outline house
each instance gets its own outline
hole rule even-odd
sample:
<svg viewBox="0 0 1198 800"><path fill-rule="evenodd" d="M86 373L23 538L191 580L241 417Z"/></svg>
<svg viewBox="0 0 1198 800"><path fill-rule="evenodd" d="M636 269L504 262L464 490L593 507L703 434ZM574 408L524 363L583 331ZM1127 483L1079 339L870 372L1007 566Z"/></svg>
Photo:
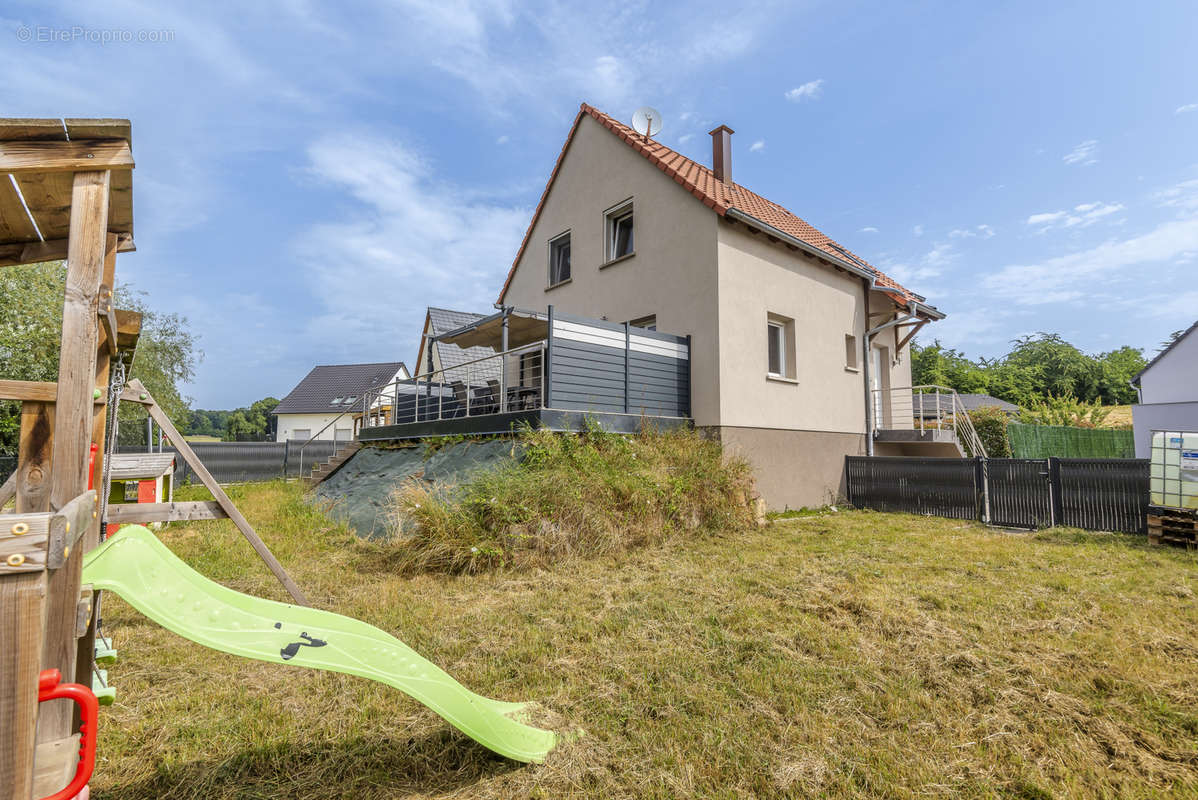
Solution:
<svg viewBox="0 0 1198 800"><path fill-rule="evenodd" d="M1150 458L1153 431L1198 433L1198 320L1154 357L1131 381L1138 389L1139 403L1132 407L1136 458Z"/></svg>
<svg viewBox="0 0 1198 800"><path fill-rule="evenodd" d="M313 437L324 440L349 441L354 437L354 417L362 412L362 399L370 389L410 377L408 370L403 362L376 363L316 366L291 391L272 412L277 417L276 441L298 440L305 441Z"/></svg>
<svg viewBox="0 0 1198 800"><path fill-rule="evenodd" d="M428 306L415 365L417 374L433 373L450 381L463 377L465 372L461 365L475 362L493 355L494 351L489 348L479 346L464 348L443 343L436 338L484 318L487 314L458 311Z"/></svg>
<svg viewBox="0 0 1198 800"><path fill-rule="evenodd" d="M703 165L635 131L593 107L583 104L567 137L495 306L574 315L638 332L669 331L685 338L692 423L752 462L761 493L773 508L821 505L844 495L844 456L862 454L961 455L955 432L915 428L908 343L917 329L946 315L783 207L732 181L732 130L723 124L712 131L712 165Z"/></svg>

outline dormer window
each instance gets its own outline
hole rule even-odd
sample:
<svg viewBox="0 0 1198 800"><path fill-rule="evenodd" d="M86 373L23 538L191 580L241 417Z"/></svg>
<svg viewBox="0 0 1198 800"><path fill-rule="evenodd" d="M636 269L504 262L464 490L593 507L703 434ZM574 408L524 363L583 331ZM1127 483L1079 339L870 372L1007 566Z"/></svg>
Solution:
<svg viewBox="0 0 1198 800"><path fill-rule="evenodd" d="M610 262L634 254L634 219L632 201L627 201L605 213L606 245L606 261Z"/></svg>
<svg viewBox="0 0 1198 800"><path fill-rule="evenodd" d="M350 405L357 400L357 396L349 396L344 399L343 404L346 405Z"/></svg>
<svg viewBox="0 0 1198 800"><path fill-rule="evenodd" d="M344 399L344 396L337 396L331 401L330 405L337 405L341 404Z"/></svg>

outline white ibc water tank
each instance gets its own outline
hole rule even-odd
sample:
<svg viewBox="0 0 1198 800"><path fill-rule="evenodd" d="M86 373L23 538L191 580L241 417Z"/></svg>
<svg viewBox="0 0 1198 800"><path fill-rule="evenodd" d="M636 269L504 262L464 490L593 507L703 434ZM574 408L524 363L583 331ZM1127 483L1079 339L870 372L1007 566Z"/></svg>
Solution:
<svg viewBox="0 0 1198 800"><path fill-rule="evenodd" d="M1150 502L1157 506L1198 510L1198 432L1153 431L1150 465Z"/></svg>

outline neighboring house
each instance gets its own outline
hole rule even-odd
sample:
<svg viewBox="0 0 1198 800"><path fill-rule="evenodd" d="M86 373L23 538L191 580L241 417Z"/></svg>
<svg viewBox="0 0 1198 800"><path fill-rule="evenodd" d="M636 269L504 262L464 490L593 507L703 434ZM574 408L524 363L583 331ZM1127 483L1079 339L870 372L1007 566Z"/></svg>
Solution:
<svg viewBox="0 0 1198 800"><path fill-rule="evenodd" d="M1132 406L1136 458L1150 458L1152 431L1198 432L1198 320L1193 325L1159 353L1148 364L1131 382L1139 391L1139 404Z"/></svg>
<svg viewBox="0 0 1198 800"><path fill-rule="evenodd" d="M713 131L713 165L703 166L584 104L575 120L496 304L544 311L549 306L576 315L690 336L691 407L694 423L752 462L760 490L771 507L821 505L842 496L845 455L923 452L958 456L956 444L912 430L908 344L916 329L945 315L781 206L733 182L731 172L731 129L721 125ZM888 432L902 433L902 443L886 441Z"/></svg>
<svg viewBox="0 0 1198 800"><path fill-rule="evenodd" d="M403 362L316 366L280 403L273 412L277 418L276 441L306 440L319 433L318 438L324 440L349 441L354 437L354 412L361 412L360 400L367 390L398 380L407 380L410 374Z"/></svg>
<svg viewBox="0 0 1198 800"><path fill-rule="evenodd" d="M416 375L434 374L434 379L446 381L465 380L466 369L461 366L495 355L491 348L479 346L464 348L431 339L483 319L488 315L428 307L425 319L416 362Z"/></svg>

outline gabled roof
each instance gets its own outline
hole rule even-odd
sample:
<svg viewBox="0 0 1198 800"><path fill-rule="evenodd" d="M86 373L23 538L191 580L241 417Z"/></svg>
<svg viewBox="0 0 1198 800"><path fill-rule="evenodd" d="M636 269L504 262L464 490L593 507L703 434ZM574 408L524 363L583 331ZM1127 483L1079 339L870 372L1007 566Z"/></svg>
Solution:
<svg viewBox="0 0 1198 800"><path fill-rule="evenodd" d="M1192 325L1171 342L1152 359L1145 366L1130 382L1132 385L1139 386L1141 377L1168 353L1183 340L1192 334L1198 327L1198 321L1195 321Z"/></svg>
<svg viewBox="0 0 1198 800"><path fill-rule="evenodd" d="M346 398L360 399L367 390L388 382L398 373L407 369L403 362L381 362L377 363L316 366L274 409L273 414L339 413L353 408L352 401L349 405L344 402ZM333 400L341 397L341 402L334 404Z"/></svg>
<svg viewBox="0 0 1198 800"><path fill-rule="evenodd" d="M424 332L418 354L417 374L422 374L428 371L426 350L427 336L439 336L485 318L487 314L459 311L435 307L428 307ZM434 345L439 362L448 379L455 379L459 376L452 368L470 361L494 355L494 351L489 348L481 347L461 348L455 345L447 345L436 341Z"/></svg>
<svg viewBox="0 0 1198 800"><path fill-rule="evenodd" d="M801 241L836 261L847 262L876 276L876 284L898 303L905 304L908 300L920 298L871 265L783 207L733 182L724 182L716 179L711 169L652 139L647 141L631 128L593 107L583 103L564 144L506 280L497 302L502 303L549 193L583 116L588 115L614 134L720 216L726 216L732 210Z"/></svg>

